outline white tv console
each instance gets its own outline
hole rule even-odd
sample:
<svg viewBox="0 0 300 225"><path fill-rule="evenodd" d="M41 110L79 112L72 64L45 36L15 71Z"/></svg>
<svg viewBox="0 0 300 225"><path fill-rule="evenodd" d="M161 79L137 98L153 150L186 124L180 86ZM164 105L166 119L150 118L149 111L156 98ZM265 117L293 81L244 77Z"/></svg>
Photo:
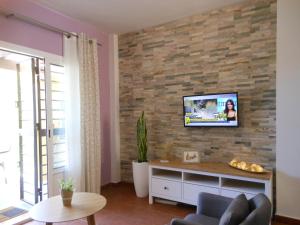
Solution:
<svg viewBox="0 0 300 225"><path fill-rule="evenodd" d="M268 172L260 174L252 173L239 170L232 168L228 165L223 163L203 163L189 164L178 162L174 162L162 163L158 161L152 161L149 166L149 204L153 204L153 198L156 197L184 203L196 205L199 192L206 192L229 197L234 197L241 193L244 193L248 199L253 197L259 193L264 193L270 200L272 203L272 173Z"/></svg>

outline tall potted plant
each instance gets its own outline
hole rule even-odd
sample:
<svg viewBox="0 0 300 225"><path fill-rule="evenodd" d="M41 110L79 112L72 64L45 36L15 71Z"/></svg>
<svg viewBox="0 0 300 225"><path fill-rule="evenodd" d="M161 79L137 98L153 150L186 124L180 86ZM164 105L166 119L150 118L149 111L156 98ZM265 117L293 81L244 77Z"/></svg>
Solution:
<svg viewBox="0 0 300 225"><path fill-rule="evenodd" d="M149 190L148 169L149 165L147 158L147 130L146 123L144 115L144 110L141 115L138 119L137 124L137 149L138 157L137 161L132 161L133 175L134 185L137 197L145 197L149 194Z"/></svg>

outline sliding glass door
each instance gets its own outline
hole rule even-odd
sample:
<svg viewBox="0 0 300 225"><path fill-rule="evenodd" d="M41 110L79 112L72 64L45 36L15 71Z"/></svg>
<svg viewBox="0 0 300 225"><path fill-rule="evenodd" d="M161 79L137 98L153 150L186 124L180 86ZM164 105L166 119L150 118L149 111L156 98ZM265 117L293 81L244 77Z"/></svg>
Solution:
<svg viewBox="0 0 300 225"><path fill-rule="evenodd" d="M8 94L0 98L0 104L2 107L0 118L2 122L6 127L2 126L1 132L0 149L0 186L3 196L13 196L17 199L21 200L32 205L49 197L59 193L59 180L64 178L65 169L67 158L67 151L65 129L65 98L64 94L65 88L64 73L64 69L61 63L61 57L50 54L45 58L31 56L17 53L13 51L0 49L0 73L2 93ZM4 207L10 205L2 203L0 207ZM10 169L14 166L14 170Z"/></svg>
<svg viewBox="0 0 300 225"><path fill-rule="evenodd" d="M48 89L47 94L48 94L47 103L48 101L47 108L48 113L47 117L49 122L48 130L49 132L48 139L48 184L49 196L51 196L59 194L59 181L64 178L65 174L65 168L67 161L67 146L65 128L65 88L65 84L64 67L60 65L52 64L47 65L48 73L48 78L49 82L47 84Z"/></svg>
<svg viewBox="0 0 300 225"><path fill-rule="evenodd" d="M47 147L46 143L47 127L46 117L45 94L44 67L44 60L37 58L30 58L17 64L18 100L19 122L19 141L20 163L20 195L21 199L28 203L33 204L44 199L47 195Z"/></svg>

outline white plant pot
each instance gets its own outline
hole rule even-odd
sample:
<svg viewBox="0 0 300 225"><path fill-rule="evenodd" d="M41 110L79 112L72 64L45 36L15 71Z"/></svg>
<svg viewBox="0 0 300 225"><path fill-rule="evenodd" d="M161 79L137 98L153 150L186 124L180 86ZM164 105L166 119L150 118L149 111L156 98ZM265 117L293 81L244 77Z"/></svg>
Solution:
<svg viewBox="0 0 300 225"><path fill-rule="evenodd" d="M146 197L149 193L149 178L148 180L149 175L148 172L149 164L150 163L146 162L139 163L135 161L132 162L133 173L133 177L135 190L137 197L142 197L140 198Z"/></svg>

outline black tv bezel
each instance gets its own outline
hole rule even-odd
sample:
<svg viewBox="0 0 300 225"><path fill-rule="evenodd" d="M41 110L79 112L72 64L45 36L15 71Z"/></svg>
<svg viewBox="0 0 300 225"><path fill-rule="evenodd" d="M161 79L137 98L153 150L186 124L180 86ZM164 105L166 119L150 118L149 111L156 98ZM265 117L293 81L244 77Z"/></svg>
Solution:
<svg viewBox="0 0 300 225"><path fill-rule="evenodd" d="M191 128L196 127L201 128L205 127L208 128L212 128L216 127L217 129L218 127L225 128L223 127L230 128L238 128L240 126L239 113L239 101L238 92L227 92L225 93L212 93L202 94L190 95L182 96L183 110L183 121L184 127ZM185 123L185 115L184 98L187 97L203 96L216 95L221 95L224 94L236 94L237 98L237 106L238 104L237 111L237 125L235 126L227 126L223 125L211 126L186 126Z"/></svg>

